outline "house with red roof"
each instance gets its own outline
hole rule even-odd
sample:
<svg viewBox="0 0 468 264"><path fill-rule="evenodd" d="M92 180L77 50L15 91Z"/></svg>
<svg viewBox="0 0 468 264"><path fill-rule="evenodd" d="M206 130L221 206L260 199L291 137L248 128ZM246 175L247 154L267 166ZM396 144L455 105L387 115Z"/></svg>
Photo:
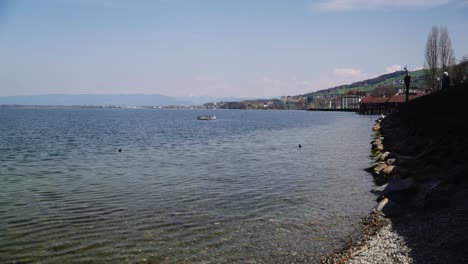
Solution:
<svg viewBox="0 0 468 264"><path fill-rule="evenodd" d="M390 97L376 97L368 95L361 100L360 104L359 113L362 114L387 114L397 110L400 105L406 102L406 95L400 92ZM426 95L426 93L420 91L416 91L409 94L409 100L412 100L422 96Z"/></svg>
<svg viewBox="0 0 468 264"><path fill-rule="evenodd" d="M360 103L359 113L362 114L381 114L386 112L386 103L389 98L387 97L376 97L368 95L363 98Z"/></svg>
<svg viewBox="0 0 468 264"><path fill-rule="evenodd" d="M406 95L404 94L396 94L388 99L386 103L387 103L387 106L390 110L395 109L401 104L406 102ZM415 93L413 94L409 94L409 99L410 101L414 99L425 95L425 93Z"/></svg>

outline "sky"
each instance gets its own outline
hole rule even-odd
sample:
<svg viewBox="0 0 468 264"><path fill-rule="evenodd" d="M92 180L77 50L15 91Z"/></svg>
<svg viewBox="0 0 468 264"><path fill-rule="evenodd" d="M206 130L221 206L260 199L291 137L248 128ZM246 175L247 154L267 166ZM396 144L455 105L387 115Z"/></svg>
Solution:
<svg viewBox="0 0 468 264"><path fill-rule="evenodd" d="M0 0L0 96L55 94L158 94L170 96L211 96L266 97L301 94L362 80L400 69L407 65L410 71L423 68L424 63L424 48L431 26L447 26L457 60L468 54L468 0L228 0L40 0Z"/></svg>

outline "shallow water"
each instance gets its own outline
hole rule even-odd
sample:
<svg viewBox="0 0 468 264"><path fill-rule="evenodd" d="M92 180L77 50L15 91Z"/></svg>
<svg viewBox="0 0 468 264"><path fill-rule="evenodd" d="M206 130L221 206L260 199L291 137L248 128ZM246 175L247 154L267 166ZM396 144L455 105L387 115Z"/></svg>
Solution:
<svg viewBox="0 0 468 264"><path fill-rule="evenodd" d="M44 109L0 108L0 263L29 262L54 263L142 263L144 259L155 262L222 263L242 262L263 263L305 262L316 260L317 256L340 246L374 204L371 189L373 180L363 169L370 164L369 152L372 122L369 118L348 113L292 111L230 111L115 109ZM214 121L197 121L196 115L215 113L218 119Z"/></svg>

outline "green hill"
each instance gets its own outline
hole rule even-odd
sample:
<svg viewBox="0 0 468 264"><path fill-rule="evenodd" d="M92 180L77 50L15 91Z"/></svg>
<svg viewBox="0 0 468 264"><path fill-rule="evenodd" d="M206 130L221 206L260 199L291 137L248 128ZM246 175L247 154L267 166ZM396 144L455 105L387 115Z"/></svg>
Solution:
<svg viewBox="0 0 468 264"><path fill-rule="evenodd" d="M403 88L403 79L405 75L405 71L398 71L396 72L382 75L375 78L357 82L351 84L343 85L314 92L306 94L300 96L312 96L339 95L351 90L356 91L367 92L365 93L371 92L380 86L392 86L399 87ZM420 88L425 88L424 81L424 77L426 70L419 70L410 73L411 78L411 88L422 89Z"/></svg>

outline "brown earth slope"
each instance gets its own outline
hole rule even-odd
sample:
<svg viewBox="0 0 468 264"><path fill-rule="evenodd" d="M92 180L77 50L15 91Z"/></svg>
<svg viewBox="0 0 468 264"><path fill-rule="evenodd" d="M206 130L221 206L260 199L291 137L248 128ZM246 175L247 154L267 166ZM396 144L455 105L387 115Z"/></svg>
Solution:
<svg viewBox="0 0 468 264"><path fill-rule="evenodd" d="M374 190L380 194L381 209L391 221L392 231L401 236L409 250L409 262L422 263L468 263L468 120L468 85L465 85L429 95L412 101L384 119L376 127L377 138L373 143L373 152L377 162L371 170L378 184L383 186Z"/></svg>
<svg viewBox="0 0 468 264"><path fill-rule="evenodd" d="M322 259L324 263L468 263L468 110L468 82L464 85L416 99L401 107L398 111L377 122L374 127L375 139L372 143L372 154L376 162L367 169L374 177L377 187L372 191L379 195L377 209L363 223L364 231L361 238L344 249Z"/></svg>

